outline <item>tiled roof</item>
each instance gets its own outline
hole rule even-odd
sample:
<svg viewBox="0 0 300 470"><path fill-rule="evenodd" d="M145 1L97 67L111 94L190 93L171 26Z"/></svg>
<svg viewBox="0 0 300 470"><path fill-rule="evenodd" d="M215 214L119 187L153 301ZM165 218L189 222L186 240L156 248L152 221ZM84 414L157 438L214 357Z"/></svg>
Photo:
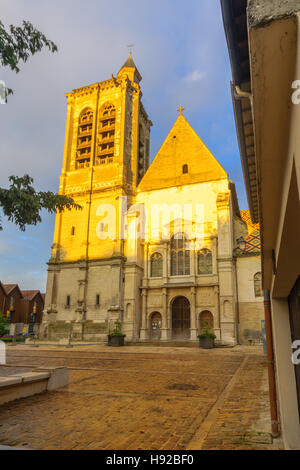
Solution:
<svg viewBox="0 0 300 470"><path fill-rule="evenodd" d="M16 284L2 284L4 288L7 295L18 285Z"/></svg>
<svg viewBox="0 0 300 470"><path fill-rule="evenodd" d="M21 292L25 300L29 300L29 301L33 299L36 295L40 293L40 291L38 290L22 290Z"/></svg>
<svg viewBox="0 0 300 470"><path fill-rule="evenodd" d="M245 239L246 243L246 249L242 252L238 247L235 251L236 255L241 255L260 254L261 250L260 227L258 223L253 224L251 220L250 212L251 211L247 210L240 211L242 219L246 222L248 230L248 235Z"/></svg>

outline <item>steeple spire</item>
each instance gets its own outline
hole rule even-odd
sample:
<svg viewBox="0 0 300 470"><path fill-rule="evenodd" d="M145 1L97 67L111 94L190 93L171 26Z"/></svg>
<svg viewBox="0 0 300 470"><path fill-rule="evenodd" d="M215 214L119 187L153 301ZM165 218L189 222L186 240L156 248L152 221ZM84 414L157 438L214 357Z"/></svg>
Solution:
<svg viewBox="0 0 300 470"><path fill-rule="evenodd" d="M131 67L136 68L135 64L132 57L132 51L130 50L128 58L126 62L124 63L123 67Z"/></svg>
<svg viewBox="0 0 300 470"><path fill-rule="evenodd" d="M129 55L126 61L121 68L118 74L118 76L125 74L127 74L130 79L138 83L142 80L142 78L134 62L132 55L132 51L130 49Z"/></svg>

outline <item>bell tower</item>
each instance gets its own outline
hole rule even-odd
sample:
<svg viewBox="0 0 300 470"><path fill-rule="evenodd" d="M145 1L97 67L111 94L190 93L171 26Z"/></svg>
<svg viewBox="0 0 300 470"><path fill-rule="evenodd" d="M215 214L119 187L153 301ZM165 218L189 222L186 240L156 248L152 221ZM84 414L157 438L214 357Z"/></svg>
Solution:
<svg viewBox="0 0 300 470"><path fill-rule="evenodd" d="M149 144L151 123L141 101L142 95L140 86L141 76L130 53L128 58L116 76L112 75L110 79L76 89L67 94L67 117L62 172L60 178L59 193L72 197L83 209L57 213L51 256L48 265L48 277L45 304L45 321L91 321L103 323L111 317L116 318L122 314L124 243L120 235L119 211L121 198L126 196L128 208L133 203L137 186L149 166ZM107 214L113 223L107 224Z"/></svg>

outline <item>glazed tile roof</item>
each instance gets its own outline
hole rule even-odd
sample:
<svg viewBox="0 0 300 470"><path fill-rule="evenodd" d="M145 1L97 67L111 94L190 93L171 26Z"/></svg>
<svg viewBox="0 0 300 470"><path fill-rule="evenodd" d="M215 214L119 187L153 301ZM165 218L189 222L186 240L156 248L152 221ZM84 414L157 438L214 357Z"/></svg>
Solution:
<svg viewBox="0 0 300 470"><path fill-rule="evenodd" d="M244 251L242 251L237 247L235 250L236 255L243 255L260 254L261 250L260 227L258 223L253 224L251 220L250 212L251 211L247 210L240 211L241 217L247 225L248 231L248 235L245 239L246 243L246 247Z"/></svg>

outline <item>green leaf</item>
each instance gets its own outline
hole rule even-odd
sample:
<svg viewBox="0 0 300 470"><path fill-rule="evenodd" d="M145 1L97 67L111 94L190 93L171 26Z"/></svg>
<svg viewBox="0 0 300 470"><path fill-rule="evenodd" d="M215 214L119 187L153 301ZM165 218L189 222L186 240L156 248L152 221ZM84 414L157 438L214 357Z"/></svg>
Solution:
<svg viewBox="0 0 300 470"><path fill-rule="evenodd" d="M14 223L19 227L21 231L25 231L26 225L35 225L41 221L40 211L44 209L50 213L61 212L64 210L79 210L83 208L80 205L76 204L73 199L63 195L55 194L51 192L36 192L32 185L34 181L28 174L22 177L12 176L9 177L10 186L8 189L0 188L0 207L2 208L3 214L7 217L9 221ZM2 220L0 217L0 230L2 230Z"/></svg>

